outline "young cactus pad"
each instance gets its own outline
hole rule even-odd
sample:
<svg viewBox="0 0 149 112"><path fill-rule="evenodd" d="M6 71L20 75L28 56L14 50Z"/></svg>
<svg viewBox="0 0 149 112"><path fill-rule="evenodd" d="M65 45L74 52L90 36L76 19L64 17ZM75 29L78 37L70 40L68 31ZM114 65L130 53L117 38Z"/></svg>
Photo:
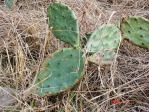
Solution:
<svg viewBox="0 0 149 112"><path fill-rule="evenodd" d="M79 46L79 41L80 43L79 36L79 29L76 16L75 15L73 11L66 5L62 3L57 2L52 4L48 7L49 26L52 30L52 31L56 38L60 39L61 40L70 44L75 47Z"/></svg>
<svg viewBox="0 0 149 112"><path fill-rule="evenodd" d="M55 94L66 90L70 88L81 79L84 73L84 59L82 50L73 48L64 48L61 50L59 50L52 54L52 56L46 60L42 66L42 68L39 74L36 79L36 86L37 84L36 93L39 95L51 94Z"/></svg>
<svg viewBox="0 0 149 112"><path fill-rule="evenodd" d="M149 20L146 19L142 17L127 17L123 19L121 25L121 29L123 33L124 37L124 38L128 39L136 45L141 46L139 47L149 48Z"/></svg>
<svg viewBox="0 0 149 112"><path fill-rule="evenodd" d="M91 36L88 41L86 45L86 51L89 53L97 53L100 59L101 57L103 61L104 60L113 59L115 55L114 51L118 46L121 40L121 35L119 30L115 25L111 24L104 24L101 26L92 33Z"/></svg>

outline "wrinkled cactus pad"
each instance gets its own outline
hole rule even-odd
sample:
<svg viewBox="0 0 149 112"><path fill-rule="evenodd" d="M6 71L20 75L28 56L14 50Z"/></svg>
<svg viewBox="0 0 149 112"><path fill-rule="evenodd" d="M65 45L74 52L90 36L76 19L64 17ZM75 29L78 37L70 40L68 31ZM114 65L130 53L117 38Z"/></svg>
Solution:
<svg viewBox="0 0 149 112"><path fill-rule="evenodd" d="M35 84L37 85L36 90L36 94L41 95L51 94L55 94L66 90L70 88L81 79L84 73L84 65L85 57L83 57L83 53L82 50L73 48L64 48L60 50L59 50L52 54L52 56L46 60L42 66L42 69L41 69L39 74L36 79Z"/></svg>
<svg viewBox="0 0 149 112"><path fill-rule="evenodd" d="M105 61L108 60L114 59L115 54L115 50L118 46L121 41L121 34L119 30L115 25L111 24L103 24L103 25L98 28L99 29L94 30L90 36L91 36L88 41L86 45L86 52L94 54L95 53L97 54L96 57L99 56L98 59Z"/></svg>
<svg viewBox="0 0 149 112"><path fill-rule="evenodd" d="M56 38L60 39L61 40L70 44L75 47L79 46L80 42L79 37L79 29L77 19L73 11L66 5L62 3L57 2L52 4L48 7L48 12L47 10L49 21L49 26L52 30L52 31Z"/></svg>
<svg viewBox="0 0 149 112"><path fill-rule="evenodd" d="M128 39L129 40L136 45L141 46L139 47L149 48L149 20L146 19L142 17L126 17L125 19L124 17L121 23L121 28L124 38Z"/></svg>

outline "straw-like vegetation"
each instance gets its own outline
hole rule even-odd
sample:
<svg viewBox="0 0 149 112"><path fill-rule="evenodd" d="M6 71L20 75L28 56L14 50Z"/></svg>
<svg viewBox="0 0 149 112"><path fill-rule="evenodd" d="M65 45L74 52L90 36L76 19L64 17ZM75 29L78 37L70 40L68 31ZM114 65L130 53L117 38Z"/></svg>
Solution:
<svg viewBox="0 0 149 112"><path fill-rule="evenodd" d="M7 112L56 112L127 112L149 112L149 49L139 48L126 40L122 42L117 52L117 57L111 66L102 66L89 63L86 67L86 72L83 79L72 90L53 96L49 96L39 97L34 94L31 89L35 77L38 73L43 60L56 50L68 45L61 42L54 37L48 28L46 11L49 4L50 4L56 0L18 0L11 9L5 7L4 2L0 0L0 94L5 94L8 99L8 104L3 104L1 98L4 96L0 96L0 111ZM117 24L120 18L130 15L142 16L149 19L149 0L58 0L65 3L70 6L77 16L80 28L80 36L84 37L86 32L89 32L98 27L104 23L113 23ZM7 89L11 87L11 90Z"/></svg>

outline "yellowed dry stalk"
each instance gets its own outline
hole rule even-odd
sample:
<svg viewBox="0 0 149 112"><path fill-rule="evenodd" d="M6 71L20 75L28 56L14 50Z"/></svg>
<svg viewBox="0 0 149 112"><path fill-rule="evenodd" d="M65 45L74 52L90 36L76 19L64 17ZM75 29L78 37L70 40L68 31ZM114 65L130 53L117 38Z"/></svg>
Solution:
<svg viewBox="0 0 149 112"><path fill-rule="evenodd" d="M16 70L18 73L18 77L19 79L23 79L25 75L23 71L24 71L26 64L25 56L24 55L23 50L20 44L19 43L15 43L18 45L15 46L16 60Z"/></svg>

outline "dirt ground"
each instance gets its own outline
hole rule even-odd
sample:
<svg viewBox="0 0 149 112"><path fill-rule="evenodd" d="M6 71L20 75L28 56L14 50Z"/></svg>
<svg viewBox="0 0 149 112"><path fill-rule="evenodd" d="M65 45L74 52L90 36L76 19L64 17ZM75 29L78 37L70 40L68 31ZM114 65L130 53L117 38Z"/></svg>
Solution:
<svg viewBox="0 0 149 112"><path fill-rule="evenodd" d="M145 49L137 47L127 40L123 40L118 50L117 56L112 65L104 66L97 65L90 63L88 65L83 79L73 88L69 91L53 96L49 96L39 97L32 93L29 88L32 87L33 81L35 77L38 73L43 60L56 50L57 50L70 45L65 44L54 37L48 27L47 20L47 7L56 0L18 0L11 9L6 8L3 0L1 0L0 3L0 90L4 87L12 88L14 95L11 96L15 101L8 105L0 106L0 111L5 112L149 112L149 49ZM78 19L81 39L85 36L85 33L90 32L104 23L112 23L117 24L122 17L135 15L136 16L142 16L149 19L149 0L58 0L70 6L75 13ZM7 94L10 92L6 90Z"/></svg>

